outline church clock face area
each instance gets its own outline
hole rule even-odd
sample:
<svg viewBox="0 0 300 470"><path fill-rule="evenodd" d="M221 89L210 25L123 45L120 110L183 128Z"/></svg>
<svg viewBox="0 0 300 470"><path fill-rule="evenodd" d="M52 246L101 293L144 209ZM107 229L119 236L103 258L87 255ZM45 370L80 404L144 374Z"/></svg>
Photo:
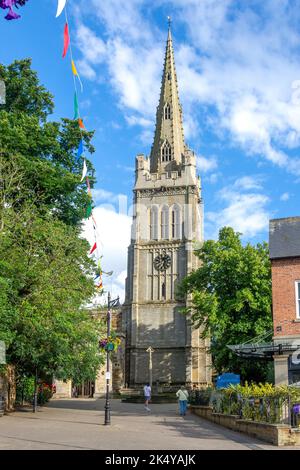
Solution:
<svg viewBox="0 0 300 470"><path fill-rule="evenodd" d="M163 255L158 255L154 260L154 266L157 271L161 271L162 272L167 270L171 265L171 258L170 256L166 254L161 254Z"/></svg>

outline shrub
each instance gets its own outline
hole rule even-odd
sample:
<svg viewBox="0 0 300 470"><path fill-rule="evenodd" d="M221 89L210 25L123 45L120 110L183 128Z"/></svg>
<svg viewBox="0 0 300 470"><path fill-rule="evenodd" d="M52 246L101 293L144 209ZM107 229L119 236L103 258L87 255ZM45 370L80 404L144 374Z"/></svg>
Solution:
<svg viewBox="0 0 300 470"><path fill-rule="evenodd" d="M43 383L39 385L38 390L38 404L42 405L48 402L51 398L53 394L52 388L53 387L45 383Z"/></svg>

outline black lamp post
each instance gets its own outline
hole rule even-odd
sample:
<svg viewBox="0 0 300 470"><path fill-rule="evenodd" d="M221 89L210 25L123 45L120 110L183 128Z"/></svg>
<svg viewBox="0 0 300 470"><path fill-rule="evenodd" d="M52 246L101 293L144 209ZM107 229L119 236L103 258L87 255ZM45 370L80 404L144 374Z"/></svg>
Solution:
<svg viewBox="0 0 300 470"><path fill-rule="evenodd" d="M108 345L107 343L106 360L106 391L105 414L105 418L104 425L110 425L111 423L110 415L111 409L109 398L110 392L109 387L110 389L110 358ZM107 338L109 338L111 330L111 308L118 308L120 304L118 296L115 300L111 300L111 295L109 291L108 295L108 299L107 322Z"/></svg>

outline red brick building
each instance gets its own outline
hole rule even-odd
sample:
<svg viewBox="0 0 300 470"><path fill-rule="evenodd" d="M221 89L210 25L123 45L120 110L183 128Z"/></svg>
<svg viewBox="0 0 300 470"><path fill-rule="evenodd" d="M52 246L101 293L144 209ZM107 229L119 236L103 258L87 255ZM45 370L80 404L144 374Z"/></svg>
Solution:
<svg viewBox="0 0 300 470"><path fill-rule="evenodd" d="M274 346L276 346L274 355L275 375L275 384L287 384L298 383L300 386L300 217L291 217L289 218L270 220L269 245L270 243L270 256L272 268L272 292L273 300Z"/></svg>

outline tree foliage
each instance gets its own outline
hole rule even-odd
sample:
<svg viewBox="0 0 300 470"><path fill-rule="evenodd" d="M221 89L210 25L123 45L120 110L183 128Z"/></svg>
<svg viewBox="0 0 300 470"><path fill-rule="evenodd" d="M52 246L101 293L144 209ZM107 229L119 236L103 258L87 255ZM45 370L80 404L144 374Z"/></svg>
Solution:
<svg viewBox="0 0 300 470"><path fill-rule="evenodd" d="M37 368L40 376L55 376L62 379L72 378L77 381L94 378L102 360L98 345L103 325L84 307L94 294L93 275L96 267L88 255L88 242L81 238L81 221L89 200L84 186L80 183L82 162L77 161L77 149L81 136L76 122L65 119L60 122L49 122L49 114L54 109L53 97L40 83L28 60L21 60L7 67L0 65L0 79L5 81L7 94L6 104L0 108L0 339L6 343L8 362L15 365L19 374L32 375ZM93 133L83 132L86 148L91 152L95 151L90 143ZM89 170L93 174L93 167L89 162Z"/></svg>
<svg viewBox="0 0 300 470"><path fill-rule="evenodd" d="M190 313L193 324L197 327L201 327L203 337L211 336L211 350L213 357L213 363L218 373L226 371L241 373L244 379L255 380L264 380L268 369L266 363L260 361L240 359L226 347L229 345L240 344L272 329L271 302L271 274L268 247L266 243L253 246L249 243L243 246L239 234L228 226L220 230L218 241L207 240L196 253L201 261L201 267L186 277L181 286L182 294L191 294L192 302L186 313Z"/></svg>
<svg viewBox="0 0 300 470"><path fill-rule="evenodd" d="M77 158L77 149L82 135L87 152L94 153L94 148L91 143L93 132L85 132L81 133L77 122L65 118L60 122L49 121L48 118L54 107L53 98L39 82L36 73L31 70L31 60L17 61L7 67L0 65L0 77L6 84L6 104L0 107L0 155L7 160L12 159L16 162L26 182L26 186L30 193L26 197L30 197L37 205L42 203L42 208L52 209L56 211L56 216L68 224L79 224L83 218L88 201L88 196L85 189L85 183L81 183L82 162ZM88 166L91 176L91 184L94 183L94 169L89 161Z"/></svg>

